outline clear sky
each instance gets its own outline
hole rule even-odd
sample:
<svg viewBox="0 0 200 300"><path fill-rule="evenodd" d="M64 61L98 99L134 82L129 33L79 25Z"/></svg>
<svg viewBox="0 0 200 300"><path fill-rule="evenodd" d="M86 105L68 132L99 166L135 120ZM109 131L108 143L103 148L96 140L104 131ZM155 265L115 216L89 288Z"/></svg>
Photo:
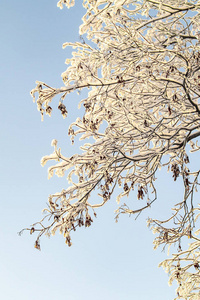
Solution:
<svg viewBox="0 0 200 300"><path fill-rule="evenodd" d="M30 96L30 91L35 85L35 80L40 80L56 87L62 86L61 74L66 68L64 63L66 58L70 57L70 47L62 51L62 43L69 41L75 41L79 39L78 30L84 10L81 6L81 0L71 10L65 9L61 10L56 7L57 0L1 0L0 15L1 58L0 71L0 77L1 97L0 101L1 145L1 164L0 183L1 187L0 232L1 245L0 250L0 291L1 299L8 300L42 300L46 299L73 300L123 300L169 300L175 297L174 287L169 287L167 283L168 275L156 266L168 255L159 249L154 252L152 243L154 236L146 226L146 219L149 213L153 216L160 216L169 215L172 198L181 196L178 184L174 186L171 178L162 175L158 185L160 198L150 211L144 213L135 221L133 217L123 216L116 225L114 218L114 210L118 207L114 198L106 206L97 212L97 217L91 227L86 229L82 228L72 235L72 247L68 248L65 244L63 236L59 235L49 238L43 237L41 241L41 252L33 248L35 237L26 232L20 238L16 233L41 218L41 210L45 207L49 194L67 187L66 179L53 178L47 181L47 168L39 166L41 157L52 152L51 140L55 138L59 141L59 145L70 155L77 151L76 146L71 147L67 135L68 126L79 114L77 108L78 96L71 94L71 99L67 106L69 117L63 120L58 111L50 118L46 116L44 122L40 121L40 116ZM170 189L166 182L172 185Z"/></svg>

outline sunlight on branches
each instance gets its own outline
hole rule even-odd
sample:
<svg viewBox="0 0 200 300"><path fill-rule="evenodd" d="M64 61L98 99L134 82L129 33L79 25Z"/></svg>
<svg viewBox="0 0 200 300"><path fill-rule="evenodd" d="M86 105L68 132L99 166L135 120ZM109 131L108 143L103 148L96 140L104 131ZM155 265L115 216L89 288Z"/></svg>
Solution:
<svg viewBox="0 0 200 300"><path fill-rule="evenodd" d="M200 1L170 0L122 0L84 0L83 5L86 10L80 30L81 42L63 44L63 48L70 46L74 49L71 59L67 59L68 67L62 75L64 87L54 88L39 81L31 92L43 119L45 114L50 116L53 112L50 104L56 95L61 95L58 107L63 117L67 117L67 98L70 93L88 88L88 96L80 102L84 109L84 115L71 124L68 132L73 143L76 136L83 140L90 137L90 142L81 145L81 154L75 154L71 157L65 157L57 146L57 140L52 141L54 152L50 155L42 158L41 165L51 160L57 163L49 168L49 178L55 175L63 177L68 169L69 187L60 192L49 196L48 207L43 210L47 213L42 220L32 225L30 233L37 232L38 236L35 247L40 250L40 237L44 234L53 236L58 229L64 236L67 245L72 246L70 232L82 226L89 227L93 223L92 214L96 215L96 209L106 204L117 186L122 186L122 191L117 198L119 205L122 198L136 191L137 198L130 209L126 203L116 210L116 222L122 213L139 215L144 209L148 209L157 198L156 185L156 171L166 166L174 180L181 178L184 191L184 198L172 208L172 215L165 220L148 219L148 225L157 236L154 241L155 250L160 244L164 247L176 244L178 248L177 252L160 264L170 275L169 284L176 280L178 284L176 299L200 299L200 276L199 265L200 247L199 230L195 233L199 215L199 206L194 196L199 183L199 170L190 171L190 155L187 150L189 145L192 152L199 150L198 139L200 135L200 109L199 105L200 89ZM61 0L57 3L60 8L73 6L75 1ZM90 196L95 190L98 194L100 200L97 204L90 201ZM188 236L191 243L185 250L185 241ZM137 200L143 199L139 208L134 206Z"/></svg>

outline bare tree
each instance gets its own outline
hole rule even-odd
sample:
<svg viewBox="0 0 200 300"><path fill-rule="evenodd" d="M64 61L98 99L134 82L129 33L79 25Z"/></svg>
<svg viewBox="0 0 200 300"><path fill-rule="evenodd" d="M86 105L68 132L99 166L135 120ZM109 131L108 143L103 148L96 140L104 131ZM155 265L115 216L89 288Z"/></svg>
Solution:
<svg viewBox="0 0 200 300"><path fill-rule="evenodd" d="M55 151L50 155L43 157L41 163L43 167L47 161L52 160L57 163L48 169L49 178L55 174L62 177L69 168L68 179L71 186L65 190L49 196L49 204L45 210L46 214L42 220L34 224L28 230L39 233L34 247L40 249L40 239L43 234L52 235L57 229L64 235L67 245L71 246L70 232L81 226L89 227L93 221L90 214L99 207L104 206L117 186L123 187L117 198L119 205L121 197L137 192L137 198L144 201L133 201L131 208L124 204L116 210L116 221L122 213L139 215L143 210L150 208L157 198L156 187L156 171L166 165L175 182L179 176L183 183L184 197L172 210L172 215L163 220L148 219L148 224L157 234L154 243L156 248L161 244L163 247L178 244L177 252L160 264L170 275L169 283L176 279L178 286L176 299L200 299L200 273L199 268L200 246L199 231L197 225L200 209L194 194L199 184L199 165L195 171L189 171L189 153L200 150L197 140L200 134L200 2L195 0L83 0L86 11L80 30L81 42L73 43L65 43L62 47L71 46L76 50L67 62L69 66L62 75L64 87L54 88L42 82L37 82L36 88L31 91L33 98L37 95L37 106L43 118L44 114L52 115L50 103L56 94L61 96L58 108L64 117L68 116L64 102L72 92L88 89L88 96L80 102L85 111L83 116L78 118L69 128L72 143L78 134L81 140L89 138L89 142L81 146L81 154L75 154L71 157L64 157L57 145L57 140L51 141ZM74 1L61 0L57 3L60 8L64 5L69 7L74 5ZM93 203L89 198L94 191L98 192L100 203ZM184 241L185 237L191 239L188 248Z"/></svg>

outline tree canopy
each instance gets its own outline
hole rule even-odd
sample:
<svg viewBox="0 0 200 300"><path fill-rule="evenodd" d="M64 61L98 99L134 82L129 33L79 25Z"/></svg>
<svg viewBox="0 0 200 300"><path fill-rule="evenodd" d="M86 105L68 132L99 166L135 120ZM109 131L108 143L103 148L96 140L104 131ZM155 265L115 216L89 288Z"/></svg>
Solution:
<svg viewBox="0 0 200 300"><path fill-rule="evenodd" d="M30 233L38 233L35 247L40 249L40 239L43 234L52 235L58 230L64 235L67 245L72 246L70 232L82 226L88 227L93 223L92 214L96 215L97 208L105 206L118 186L122 190L117 197L116 222L122 213L137 215L155 205L157 197L162 198L162 194L157 196L156 181L157 171L162 168L169 171L174 180L181 178L184 192L183 199L172 208L172 214L163 220L148 219L148 225L157 235L154 241L154 247L177 244L178 248L177 252L160 264L170 274L169 283L176 279L178 286L176 299L200 299L200 273L199 269L200 243L198 226L199 206L195 192L199 183L200 167L196 163L196 170L190 170L190 154L199 150L198 139L200 133L200 2L193 0L108 0L84 0L83 5L86 11L79 31L81 38L79 42L74 43L66 42L63 47L71 46L74 50L71 58L66 60L68 67L62 75L64 86L59 88L53 88L40 80L31 92L43 119L45 114L52 115L51 102L56 95L60 95L58 107L63 117L67 117L68 95L76 91L79 93L84 89L88 90L87 97L79 102L84 109L84 114L80 116L70 125L68 133L71 137L72 145L77 135L82 140L89 139L81 148L81 152L70 157L65 157L57 146L57 140L51 141L55 152L42 158L41 163L43 167L48 160L56 162L48 170L49 179L54 174L60 177L65 175L68 169L67 177L70 186L60 192L49 196L48 206L45 210L46 214L43 219L29 227ZM74 6L74 0L61 0L57 3L59 8ZM126 203L127 196L136 193L130 208ZM190 243L188 247L185 241L186 236ZM96 192L99 197L89 197ZM125 203L120 205L122 197Z"/></svg>

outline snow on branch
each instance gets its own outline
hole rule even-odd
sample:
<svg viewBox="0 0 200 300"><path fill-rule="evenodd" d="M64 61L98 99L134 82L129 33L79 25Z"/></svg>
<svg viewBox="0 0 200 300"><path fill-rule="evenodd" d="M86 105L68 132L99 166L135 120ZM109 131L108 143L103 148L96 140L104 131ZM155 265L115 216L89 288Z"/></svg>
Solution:
<svg viewBox="0 0 200 300"><path fill-rule="evenodd" d="M44 234L51 235L58 230L64 235L67 245L72 246L70 232L82 226L89 227L93 221L90 213L96 214L95 210L110 200L117 186L123 188L117 199L119 204L122 198L136 192L136 196L130 209L126 203L116 210L116 221L121 213L138 214L152 205L157 198L156 185L156 176L158 169L167 166L174 180L182 178L184 193L183 200L172 209L172 216L163 221L150 219L148 225L159 235L155 240L155 247L177 244L179 249L177 254L163 262L162 266L171 274L170 283L175 279L178 283L177 299L199 299L199 277L199 238L195 235L194 230L199 211L194 195L198 185L199 167L194 171L189 170L189 154L186 146L190 145L192 151L198 151L200 146L193 141L200 136L200 109L199 105L200 91L200 22L200 6L198 1L172 0L148 0L144 1L130 0L83 0L86 11L79 33L84 37L83 42L65 43L63 47L70 46L74 48L71 59L66 60L68 67L62 75L64 86L60 88L53 88L42 82L37 82L36 88L31 93L42 116L53 113L50 103L57 94L61 96L58 108L63 116L67 117L67 102L68 94L88 88L88 96L80 102L84 109L84 115L78 118L68 129L73 142L76 135L82 140L90 137L90 142L81 146L81 153L68 158L62 155L54 141L54 153L42 159L42 165L52 159L57 163L49 168L49 176L64 176L68 170L69 187L49 197L49 201L45 217L30 228L30 233L39 232L35 247L40 248L39 238ZM188 249L183 251L180 245L187 235L192 242ZM90 195L95 191L98 193L100 200L97 204L90 201ZM74 1L59 0L58 5L61 9L64 4L69 7L74 5Z"/></svg>

